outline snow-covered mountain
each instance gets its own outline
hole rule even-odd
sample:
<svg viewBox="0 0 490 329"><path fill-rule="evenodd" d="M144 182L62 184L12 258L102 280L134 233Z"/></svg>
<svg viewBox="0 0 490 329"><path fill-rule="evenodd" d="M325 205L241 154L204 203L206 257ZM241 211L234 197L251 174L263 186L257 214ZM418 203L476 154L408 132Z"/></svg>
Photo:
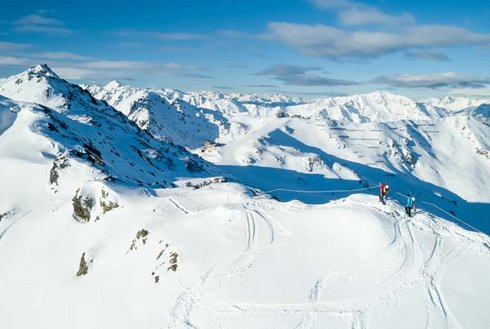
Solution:
<svg viewBox="0 0 490 329"><path fill-rule="evenodd" d="M194 92L182 95L182 98L192 104L198 107L213 109L229 114L244 112L258 113L267 108L283 108L289 106L306 103L304 99L297 97L292 97L280 94L272 95L243 94L233 93L229 94L221 92L212 92L206 91L204 92Z"/></svg>
<svg viewBox="0 0 490 329"><path fill-rule="evenodd" d="M396 185L398 194L413 190L430 203L444 203L447 210L454 214L463 214L470 224L486 229L489 224L481 221L481 213L488 210L490 178L488 130L486 105L457 112L414 101L402 96L380 91L368 94L320 99L309 101L277 97L273 102L268 97L250 96L209 92L188 93L163 89L154 91L176 103L180 99L186 104L197 105L193 112L212 111L214 118L221 116L223 122L227 122L226 129L219 129L217 137L193 152L219 166L244 183L266 190L281 188L300 190L311 187L341 190L347 187L354 189L362 185L372 185L382 181L390 181ZM137 89L112 83L105 87L98 88L97 94L100 99L109 93L115 107L132 98L133 93L151 93L155 90ZM273 195L287 201L293 198L308 202L323 203L333 197L327 194L307 194L276 191ZM174 131L189 129L193 124L183 127L167 119ZM165 110L156 108L152 115L159 116ZM464 168L473 173L469 176Z"/></svg>
<svg viewBox="0 0 490 329"><path fill-rule="evenodd" d="M202 146L207 142L212 141L218 138L221 130L226 130L228 126L227 122L222 116L220 112L197 108L191 105L167 90L157 90L134 88L122 85L114 81L101 88L91 86L87 88L97 98L106 101L133 121L141 128L147 131L158 139L167 140L186 147L195 148Z"/></svg>
<svg viewBox="0 0 490 329"><path fill-rule="evenodd" d="M447 96L443 98L433 98L423 99L419 101L422 103L429 104L437 107L442 108L455 112L471 108L475 108L483 104L490 104L490 98L484 99L486 98L479 99L460 97Z"/></svg>
<svg viewBox="0 0 490 329"><path fill-rule="evenodd" d="M317 100L311 104L301 105L288 109L287 114L297 115L305 117L319 117L326 118L343 123L360 123L376 121L385 122L396 121L405 119L420 120L425 120L438 118L446 116L446 111L441 108L426 104L417 103L408 98L382 91L379 91L368 94L364 94L344 97L334 97Z"/></svg>
<svg viewBox="0 0 490 329"><path fill-rule="evenodd" d="M469 111L469 115L484 123L485 123L490 126L490 102L488 102L488 103L480 105L474 109Z"/></svg>
<svg viewBox="0 0 490 329"><path fill-rule="evenodd" d="M52 185L61 185L63 176L58 173L64 170L77 172L79 165L86 166L93 176L105 180L116 180L134 185L161 187L170 186L177 177L194 177L205 176L218 171L215 167L187 151L183 147L157 140L136 126L124 116L106 103L95 99L86 91L61 79L45 65L38 65L25 72L7 79L0 87L3 105L2 110L10 119L3 124L6 131L2 136L3 158L37 159L39 163L52 164L49 180ZM15 175L7 171L2 171L2 175L7 175L6 179L22 180L22 177L29 177L27 172L16 170ZM89 177L84 174L81 182ZM48 182L48 178L39 182ZM12 188L18 187L13 183Z"/></svg>
<svg viewBox="0 0 490 329"><path fill-rule="evenodd" d="M0 81L0 326L7 328L262 328L485 328L489 322L490 224L487 219L490 208L490 144L489 107L485 104L456 111L441 105L426 104L384 92L307 101L296 98L203 92L189 93L176 90L135 88L113 82L103 87L91 86L78 87L60 78L44 64ZM404 215L404 197L409 190L415 193L418 210L413 218ZM392 186L386 206L377 201L377 184L383 180Z"/></svg>
<svg viewBox="0 0 490 329"><path fill-rule="evenodd" d="M189 117L208 111L213 114L202 119L212 124L216 122L215 118L220 117L219 130L215 130L214 138L208 138L209 143L197 153L207 160L224 166L249 183L267 189L278 186L276 182L264 185L267 180L251 172L250 177L258 177L260 183L237 171L258 167L283 169L285 177L280 178L280 183L288 182L292 176L286 171L291 169L300 173L316 173L326 177L354 181L365 181L374 176L379 180L384 178L370 172L372 168L381 169L387 175L397 175L407 181L401 185L407 189L421 180L442 187L469 201L488 201L487 187L490 183L490 170L486 156L488 128L468 112L456 114L449 110L413 101L405 97L379 91L369 94L328 98L307 102L297 99L277 98L274 102L254 96L249 98L210 92L188 93L131 88L114 82L104 87L96 89L95 96L108 101L134 120L131 108L143 111L152 107L149 117L160 121L163 127L157 137L178 135L190 130L209 131L190 121L183 126L179 124L179 112L167 110L151 103L152 95L160 100L172 94L172 103L194 104L198 108L189 108ZM459 169L464 163L479 175L468 175ZM197 134L187 134L198 145L202 145L204 140ZM366 170L352 169L356 164L367 165ZM184 145L188 146L194 144L188 141ZM301 183L293 185L299 189Z"/></svg>
<svg viewBox="0 0 490 329"><path fill-rule="evenodd" d="M162 89L155 89L135 88L123 85L117 81L113 81L102 87L96 85L84 86L95 98L106 101L155 137L172 141L180 145L195 149L211 142L222 142L225 136L232 134L241 129L242 125L236 125L228 120L225 116L242 113L256 115L276 115L281 108L305 102L299 98L292 98L282 95L261 96L255 95L229 94L210 92L204 92L186 93L168 88Z"/></svg>

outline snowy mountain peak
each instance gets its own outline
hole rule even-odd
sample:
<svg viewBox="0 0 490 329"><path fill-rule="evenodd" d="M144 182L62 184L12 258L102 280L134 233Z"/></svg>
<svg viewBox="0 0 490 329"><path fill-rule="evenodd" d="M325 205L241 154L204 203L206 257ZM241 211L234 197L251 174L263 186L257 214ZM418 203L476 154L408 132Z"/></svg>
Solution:
<svg viewBox="0 0 490 329"><path fill-rule="evenodd" d="M78 115L88 113L86 112L95 109L97 111L108 106L93 98L89 92L76 85L72 84L61 78L55 73L45 64L41 64L32 67L24 72L10 77L0 82L0 94L14 100L41 104L61 112L67 112Z"/></svg>
<svg viewBox="0 0 490 329"><path fill-rule="evenodd" d="M39 161L51 166L51 160L55 159L51 171L55 181L63 180L58 178L65 175L61 173L66 161L77 162L75 166L86 165L89 177L93 171L97 177L107 180L142 186L170 186L176 177L199 177L214 172L218 172L216 168L179 146L156 139L139 128L124 115L103 101L96 100L89 92L60 78L46 66L40 65L20 74L9 78L0 84L0 136L7 130L13 136L21 136L19 139L32 141L32 148L22 147L23 151L18 151L15 145L16 138L12 139L13 144L5 143L6 139L0 140L0 151L1 155L16 157L20 152L22 157ZM37 78L28 79L34 74L40 74ZM44 173L50 173L49 167Z"/></svg>
<svg viewBox="0 0 490 329"><path fill-rule="evenodd" d="M400 95L381 90L378 90L364 95L368 98L369 98L385 102L387 102L391 100L402 100L408 103L408 102L412 103L413 101L407 97Z"/></svg>
<svg viewBox="0 0 490 329"><path fill-rule="evenodd" d="M31 76L49 78L55 78L59 79L60 77L53 71L51 69L47 64L43 63L31 67L26 71L27 75Z"/></svg>
<svg viewBox="0 0 490 329"><path fill-rule="evenodd" d="M106 84L103 88L107 90L121 88L119 87L125 86L122 83L116 80L114 80Z"/></svg>
<svg viewBox="0 0 490 329"><path fill-rule="evenodd" d="M412 105L416 103L407 97L400 95L381 90L377 90L369 93L347 96L343 96L328 98L325 100L336 100L349 102L350 101L354 101L356 102L374 104L372 103L381 104L389 104L398 103L408 105L408 104Z"/></svg>
<svg viewBox="0 0 490 329"><path fill-rule="evenodd" d="M376 91L371 93L318 99L311 103L289 107L287 111L289 115L299 115L303 117L316 118L327 118L344 123L352 122L356 123L375 122L388 122L411 119L418 120L429 120L443 117L447 115L446 111L435 106L431 105L418 103L404 96L394 94L384 91Z"/></svg>

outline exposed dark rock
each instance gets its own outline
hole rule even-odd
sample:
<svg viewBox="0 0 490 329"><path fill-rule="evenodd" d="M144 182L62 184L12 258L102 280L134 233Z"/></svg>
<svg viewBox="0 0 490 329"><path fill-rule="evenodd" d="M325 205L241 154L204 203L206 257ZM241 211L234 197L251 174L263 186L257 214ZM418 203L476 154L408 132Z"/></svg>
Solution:
<svg viewBox="0 0 490 329"><path fill-rule="evenodd" d="M91 216L90 212L93 207L95 204L94 200L92 198L88 197L83 198L83 196L82 195L78 195L79 190L77 190L76 195L73 197L72 202L74 211L73 216L75 219L81 222L85 222L86 223L90 221Z"/></svg>
<svg viewBox="0 0 490 329"><path fill-rule="evenodd" d="M59 185L58 181L61 171L66 168L70 166L69 162L64 156L60 155L59 154L55 160L54 159L53 165L50 171L50 177L49 181L51 185L52 184Z"/></svg>
<svg viewBox="0 0 490 329"><path fill-rule="evenodd" d="M200 163L193 159L188 159L185 163L186 169L190 172L199 173L204 171L204 169Z"/></svg>
<svg viewBox="0 0 490 329"><path fill-rule="evenodd" d="M88 263L85 257L86 253L84 252L81 257L78 272L77 270L76 276L83 276L87 274L89 269L90 264L94 261L93 260L89 260Z"/></svg>
<svg viewBox="0 0 490 329"><path fill-rule="evenodd" d="M169 263L170 265L167 270L169 271L171 270L175 272L176 271L178 267L177 263L178 253L176 252L172 252L170 255Z"/></svg>
<svg viewBox="0 0 490 329"><path fill-rule="evenodd" d="M104 214L114 209L119 207L119 205L117 202L113 202L109 200L106 200L109 195L103 188L101 192L102 196L102 197L100 201L100 205L102 209L103 214Z"/></svg>

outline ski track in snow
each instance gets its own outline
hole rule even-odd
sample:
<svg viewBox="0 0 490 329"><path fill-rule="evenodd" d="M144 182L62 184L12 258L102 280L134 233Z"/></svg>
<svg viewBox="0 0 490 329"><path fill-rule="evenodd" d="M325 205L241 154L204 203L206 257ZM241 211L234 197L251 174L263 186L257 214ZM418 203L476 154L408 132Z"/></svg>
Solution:
<svg viewBox="0 0 490 329"><path fill-rule="evenodd" d="M199 282L179 297L170 316L172 320L167 328L201 328L199 320L194 320L194 314L207 314L206 319L217 328L223 328L213 315L238 313L251 314L276 314L280 317L285 314L302 314L302 320L295 328L313 328L318 318L318 314L329 314L333 316L350 314L352 321L351 328L367 329L371 303L385 299L394 291L398 293L405 291L418 280L425 278L428 296L431 303L428 307L427 322L426 327L430 329L436 318L440 320L444 329L457 329L461 328L448 307L440 288L441 276L446 264L458 258L466 249L468 242L443 255L441 235L435 235L435 242L430 254L424 261L411 227L416 219L409 219L399 211L393 203L386 208L374 205L369 206L351 201L346 201L361 207L374 209L393 217L394 235L393 240L378 253L371 262L349 272L335 274L339 276L343 276L351 280L377 266L377 261L382 260L383 256L397 250L403 250L404 256L400 266L384 278L380 284L374 285L366 293L350 298L331 301L322 301L320 297L323 289L331 278L322 276L317 280L309 293L308 303L274 304L223 302L204 306L207 289L211 286L215 286L224 280L232 280L252 268L256 257L283 237L292 237L291 233L264 210L259 210L259 202L243 204L243 216L245 223L246 246L243 252L221 261L214 265L204 274ZM11 222L0 235L0 240L11 227L33 211L29 210ZM192 213L172 198L167 198L175 207L187 215ZM267 228L267 232L258 231L258 227ZM53 206L52 202L45 202L44 205ZM268 238L262 240L263 235ZM460 237L466 239L465 235Z"/></svg>
<svg viewBox="0 0 490 329"><path fill-rule="evenodd" d="M309 300L304 303L277 304L271 303L216 302L209 304L205 298L207 290L219 286L220 282L232 280L239 277L254 266L255 258L278 241L277 231L284 232L283 238L292 236L280 223L264 211L258 209L259 203L243 205L245 224L246 247L243 252L221 261L211 267L196 285L180 296L170 316L169 328L202 328L211 325L215 328L224 328L216 314L275 314L280 318L286 315L299 314L302 318L295 328L315 328L324 315L335 317L348 317L351 322L350 329L368 329L370 312L377 303L389 301L393 296L405 293L422 279L426 282L428 298L426 328L431 328L436 318L443 323L445 329L461 329L445 301L440 286L440 276L448 262L455 260L466 250L467 244L453 250L446 255L442 255L442 238L437 234L430 256L425 260L412 230L415 218L408 218L392 203L386 208L374 205L369 207L390 216L393 220L394 230L393 240L376 255L371 262L349 272L334 274L355 281L373 269L379 268L384 256L401 251L403 255L399 267L388 273L378 282L370 283L369 289L358 295L338 300L321 300L321 293L333 276L319 277L307 295ZM267 227L270 232L260 232L257 227ZM258 239L266 234L271 237L265 241ZM365 204L348 201L362 207L368 208ZM266 225L260 226L258 221L262 221Z"/></svg>
<svg viewBox="0 0 490 329"><path fill-rule="evenodd" d="M17 218L14 217L11 221L11 223L6 225L6 226L0 234L0 241L1 241L5 234L17 223L22 219L28 215L34 210L32 209L29 210L25 212Z"/></svg>
<svg viewBox="0 0 490 329"><path fill-rule="evenodd" d="M189 210L188 210L183 206L172 198L173 197L168 197L168 199L174 206L185 214L189 214Z"/></svg>
<svg viewBox="0 0 490 329"><path fill-rule="evenodd" d="M455 318L451 313L440 288L441 282L441 275L444 270L444 265L458 258L466 250L467 246L466 244L453 248L446 256L442 255L442 249L440 236L439 238L438 236L432 253L426 267L426 272L429 277L428 288L428 293L434 311L440 318L443 324L443 328L448 329L460 329L461 327ZM435 254L437 259L439 260L439 264L435 265L432 264Z"/></svg>
<svg viewBox="0 0 490 329"><path fill-rule="evenodd" d="M261 218L270 230L269 234L270 238L266 245L260 247L263 248L273 244L275 240L275 229L269 218L271 217L249 205L243 205L243 209L245 220L246 249L241 253L233 256L229 259L221 260L208 269L195 286L190 288L178 298L176 305L170 315L170 319L167 328L175 328L181 326L189 328L196 328L200 327L193 323L191 318L194 310L199 307L199 303L203 298L208 282L213 278L217 278L217 280L229 280L234 277L239 277L242 273L250 268L255 260L255 256L262 251L256 251L259 247L259 242L257 231L257 217ZM216 328L220 328L220 324L216 324ZM226 275L219 274L228 272ZM210 317L209 321L214 322ZM197 310L198 313L203 310Z"/></svg>
<svg viewBox="0 0 490 329"><path fill-rule="evenodd" d="M9 224L5 224L5 226L2 230L2 226L0 222L0 242L5 235L5 234L24 218L30 214L35 210L37 211L43 207L44 207L48 206L53 212L57 210L60 206L67 202L66 200L61 200L57 202L55 202L51 200L47 201L45 201L36 206L25 211L17 217L16 215L15 217L15 209L12 213L13 215L10 221L8 217L5 221L9 220L10 222Z"/></svg>

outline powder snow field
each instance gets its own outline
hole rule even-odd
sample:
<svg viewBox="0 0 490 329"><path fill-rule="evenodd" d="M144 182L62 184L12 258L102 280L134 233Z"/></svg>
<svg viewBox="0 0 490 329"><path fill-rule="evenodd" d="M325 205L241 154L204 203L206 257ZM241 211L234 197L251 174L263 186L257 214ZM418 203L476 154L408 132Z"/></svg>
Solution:
<svg viewBox="0 0 490 329"><path fill-rule="evenodd" d="M471 233L426 213L409 220L403 215L400 206L390 202L386 207L377 205L375 197L358 195L319 206L309 206L296 202L283 203L265 198L251 197L239 185L217 184L193 191L185 188L158 191L155 197L124 195L121 207L101 216L100 220L83 224L73 220L71 199L56 205L47 203L24 215L0 240L2 325L11 328L24 328L34 325L52 328L118 327L123 328L272 328L483 328L490 319L488 314L490 257L488 238ZM87 276L76 277L82 251L91 262ZM171 270L172 253L176 253L176 271ZM147 238L136 238L142 229L149 231Z"/></svg>
<svg viewBox="0 0 490 329"><path fill-rule="evenodd" d="M490 176L488 106L477 100L445 99L417 103L403 97L381 92L365 95L309 101L281 96L230 95L211 93L185 93L169 89L134 89L114 83L104 87L84 87L102 100L93 99L90 93L61 79L43 64L0 82L0 293L0 328L309 328L367 329L420 328L480 329L490 324L490 237ZM418 210L414 218L407 218L400 201L409 188L416 194ZM376 184L386 179L392 187L392 197L385 206L378 202ZM307 194L301 190L334 190L338 192Z"/></svg>

